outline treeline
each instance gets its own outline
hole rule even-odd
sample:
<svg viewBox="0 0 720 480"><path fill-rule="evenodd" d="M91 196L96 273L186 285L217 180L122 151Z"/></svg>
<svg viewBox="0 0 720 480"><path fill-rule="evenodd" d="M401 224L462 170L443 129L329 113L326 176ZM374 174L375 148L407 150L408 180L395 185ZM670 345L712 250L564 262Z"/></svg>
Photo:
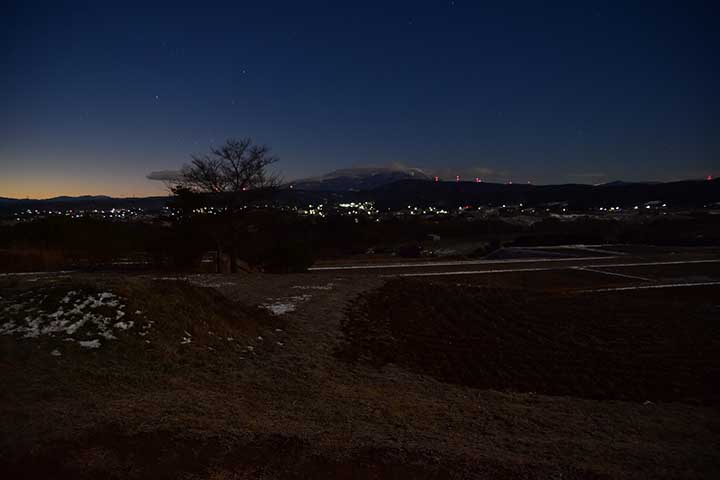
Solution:
<svg viewBox="0 0 720 480"><path fill-rule="evenodd" d="M133 265L147 265L153 268L179 270L231 271L228 252L234 252L233 261L247 269L277 272L303 271L313 263L312 249L306 235L307 229L302 228L296 216L273 212L257 214L250 212L240 221L230 225L226 220L212 216L197 216L173 223L163 222L148 223L116 222L94 219L50 218L8 226L0 227L0 271L46 270L64 268L97 268L120 267L129 268Z"/></svg>
<svg viewBox="0 0 720 480"><path fill-rule="evenodd" d="M646 217L636 220L600 219L592 217L580 217L572 221L564 221L554 217L547 218L527 229L513 240L513 244L519 246L530 246L572 244L592 244L615 243L640 244L663 246L713 246L720 245L720 216L703 213L683 216L659 215L655 217Z"/></svg>
<svg viewBox="0 0 720 480"><path fill-rule="evenodd" d="M331 258L367 253L417 256L432 249L435 240L485 243L487 247L478 249L475 254L480 256L500 246L528 246L532 245L626 243L687 246L720 245L720 216L706 214L678 217L660 215L637 221L625 221L583 217L570 221L547 217L529 225L500 219L470 220L464 218L428 219L413 217L387 219L380 222L368 217L329 216L324 218L301 216L288 212L270 209L249 209L229 217L221 215L188 215L173 223L159 221L152 223L113 222L91 219L52 218L0 227L0 271L47 270L65 268L145 268L217 272L232 272L242 270L273 272L302 272L312 265L316 258Z"/></svg>

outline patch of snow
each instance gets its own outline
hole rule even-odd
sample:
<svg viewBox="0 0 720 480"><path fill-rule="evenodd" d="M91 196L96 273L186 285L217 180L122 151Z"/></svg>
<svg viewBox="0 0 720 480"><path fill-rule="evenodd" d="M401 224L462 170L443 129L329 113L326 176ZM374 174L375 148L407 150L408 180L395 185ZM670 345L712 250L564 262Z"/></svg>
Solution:
<svg viewBox="0 0 720 480"><path fill-rule="evenodd" d="M100 336L104 337L105 339L112 340L116 339L117 337L113 335L113 333L109 331L102 331L101 333L100 331Z"/></svg>
<svg viewBox="0 0 720 480"><path fill-rule="evenodd" d="M139 335L144 337L148 334L154 323L152 320L147 323L143 325L142 324L141 330L139 333Z"/></svg>
<svg viewBox="0 0 720 480"><path fill-rule="evenodd" d="M17 313L25 308L25 304L19 303L18 304L14 304L7 307L3 310L7 313Z"/></svg>
<svg viewBox="0 0 720 480"><path fill-rule="evenodd" d="M60 351L57 349L53 349L50 354L57 357L62 355Z"/></svg>
<svg viewBox="0 0 720 480"><path fill-rule="evenodd" d="M80 335L87 337L99 337L111 340L117 338L113 329L126 330L132 327L134 323L118 321L126 314L122 310L126 306L117 295L109 292L85 295L78 291L72 290L65 293L56 306L44 304L49 296L25 296L26 303L16 303L2 309L5 313L24 317L10 320L0 326L0 334L7 335L14 334L27 338L37 338L41 336ZM98 339L79 343L86 348L98 348L100 344ZM52 312L48 313L38 306L46 308ZM73 341L72 337L64 341Z"/></svg>
<svg viewBox="0 0 720 480"><path fill-rule="evenodd" d="M100 347L100 341L96 339L94 340L84 341L80 341L78 342L80 346L84 348L95 349Z"/></svg>
<svg viewBox="0 0 720 480"><path fill-rule="evenodd" d="M8 321L0 326L0 334L5 334L5 333L13 330L16 326L15 322L11 321Z"/></svg>
<svg viewBox="0 0 720 480"><path fill-rule="evenodd" d="M269 311L273 314L279 316L296 310L297 303L305 302L313 296L308 294L304 294L302 295L293 296L286 298L274 299L276 302L263 304L261 306Z"/></svg>
<svg viewBox="0 0 720 480"><path fill-rule="evenodd" d="M77 293L74 291L69 291L61 301L61 303L66 304L70 302L72 296L73 296Z"/></svg>
<svg viewBox="0 0 720 480"><path fill-rule="evenodd" d="M282 315L296 310L295 304L291 303L287 303L279 302L280 303L267 304L261 305L275 315Z"/></svg>

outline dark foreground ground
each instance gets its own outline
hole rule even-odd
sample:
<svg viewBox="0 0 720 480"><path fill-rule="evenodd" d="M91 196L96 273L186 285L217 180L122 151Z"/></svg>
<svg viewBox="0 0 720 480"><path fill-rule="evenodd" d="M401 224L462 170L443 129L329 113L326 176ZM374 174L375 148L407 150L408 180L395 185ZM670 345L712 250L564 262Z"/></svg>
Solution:
<svg viewBox="0 0 720 480"><path fill-rule="evenodd" d="M0 432L0 474L4 478L190 478L716 478L720 468L720 417L718 389L720 365L720 286L588 293L587 272L567 271L584 279L573 289L560 271L538 272L533 290L477 277L384 278L377 274L335 271L299 275L191 276L55 275L0 278ZM77 329L69 328L90 311L93 316ZM598 274L599 288L616 279ZM99 348L83 347L80 342L99 340ZM618 286L634 280L617 277Z"/></svg>

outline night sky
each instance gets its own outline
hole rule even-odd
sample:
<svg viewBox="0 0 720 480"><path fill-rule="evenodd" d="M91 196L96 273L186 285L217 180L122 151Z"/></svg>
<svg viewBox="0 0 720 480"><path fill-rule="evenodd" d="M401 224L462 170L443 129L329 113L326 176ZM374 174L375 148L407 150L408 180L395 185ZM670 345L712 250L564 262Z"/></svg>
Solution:
<svg viewBox="0 0 720 480"><path fill-rule="evenodd" d="M2 8L0 22L0 196L41 198L59 195L104 194L123 197L164 193L164 185L145 178L150 171L178 169L194 153L200 153L230 137L249 136L272 147L285 180L311 176L344 167L400 164L446 175L481 176L487 180L544 183L599 183L612 180L671 180L720 174L719 38L715 2L671 1L634 2L454 1L268 1L196 2L151 6L152 2L14 2Z"/></svg>

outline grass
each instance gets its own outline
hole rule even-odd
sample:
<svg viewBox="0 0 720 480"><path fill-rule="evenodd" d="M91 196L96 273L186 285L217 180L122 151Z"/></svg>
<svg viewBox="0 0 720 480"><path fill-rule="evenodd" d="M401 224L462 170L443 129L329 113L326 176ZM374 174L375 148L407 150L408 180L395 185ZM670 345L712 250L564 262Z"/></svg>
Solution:
<svg viewBox="0 0 720 480"><path fill-rule="evenodd" d="M430 300L434 292L443 292L435 285L410 282L377 287L380 282L357 275L347 282L333 278L333 290L311 290L313 296L283 321L254 306L270 296L298 294L295 285L327 284L328 277L255 275L221 278L238 282L222 292L185 282L115 275L74 275L64 278L5 280L1 287L3 300L48 289L58 299L69 289L91 292L111 291L126 302L128 311L140 311L154 322L148 345L134 328L95 351L68 347L59 358L48 354L55 348L65 348L61 338L26 339L0 335L0 369L3 388L0 392L0 474L5 478L398 478L606 478L624 477L685 478L709 477L718 467L720 416L715 406L686 403L606 401L514 391L501 392L440 381L437 372L422 370L409 363L375 362L376 352L364 350L355 363L338 360L334 353L358 341L350 325L342 325L345 309L362 310L367 298L392 293L403 304L406 295L421 293ZM436 318L415 311L416 302L403 306L416 315L415 331L423 329L421 319ZM489 307L507 301L499 289L500 299L486 301ZM181 343L188 332L193 342ZM459 366L475 371L470 362Z"/></svg>

